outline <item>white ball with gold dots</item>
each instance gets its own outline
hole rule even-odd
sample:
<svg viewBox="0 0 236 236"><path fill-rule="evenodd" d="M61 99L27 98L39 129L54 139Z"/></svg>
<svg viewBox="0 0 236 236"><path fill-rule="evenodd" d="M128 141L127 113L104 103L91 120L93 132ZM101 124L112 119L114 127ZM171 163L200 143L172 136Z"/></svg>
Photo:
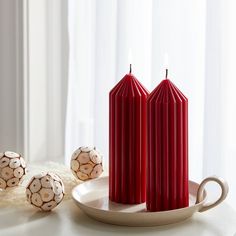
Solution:
<svg viewBox="0 0 236 236"><path fill-rule="evenodd" d="M43 173L36 175L31 179L26 188L26 193L27 201L32 205L38 209L44 211L50 211L58 205L63 199L65 193L64 186L63 182L59 176L53 173L49 172L43 172Z"/></svg>
<svg viewBox="0 0 236 236"><path fill-rule="evenodd" d="M26 173L26 164L24 158L19 154L11 151L7 151L3 153L0 153L0 189L4 189L17 186L22 181L24 176Z"/></svg>
<svg viewBox="0 0 236 236"><path fill-rule="evenodd" d="M71 170L75 177L83 181L96 178L100 176L102 174L103 170L102 160L102 156L95 147L85 147L83 146L74 151L71 158Z"/></svg>

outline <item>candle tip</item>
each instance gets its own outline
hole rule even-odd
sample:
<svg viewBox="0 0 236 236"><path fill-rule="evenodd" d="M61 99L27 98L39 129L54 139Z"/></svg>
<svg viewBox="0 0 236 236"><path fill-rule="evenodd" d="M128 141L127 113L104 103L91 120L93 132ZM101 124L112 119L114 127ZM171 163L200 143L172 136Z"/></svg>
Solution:
<svg viewBox="0 0 236 236"><path fill-rule="evenodd" d="M131 75L132 71L132 64L130 64L129 74L130 73Z"/></svg>
<svg viewBox="0 0 236 236"><path fill-rule="evenodd" d="M166 69L165 79L166 78L167 80L168 76L168 69Z"/></svg>

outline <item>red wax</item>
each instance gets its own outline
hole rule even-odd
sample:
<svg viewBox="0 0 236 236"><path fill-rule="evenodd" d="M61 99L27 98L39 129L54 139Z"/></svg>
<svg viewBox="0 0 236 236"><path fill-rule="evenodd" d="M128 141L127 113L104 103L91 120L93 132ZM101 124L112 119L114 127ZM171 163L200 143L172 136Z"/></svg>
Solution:
<svg viewBox="0 0 236 236"><path fill-rule="evenodd" d="M188 100L182 93L169 79L165 79L160 83L150 95L147 100L147 140L148 144L147 165L147 198L146 200L147 210L152 211L162 211L180 208L188 206L189 202L188 177Z"/></svg>
<svg viewBox="0 0 236 236"><path fill-rule="evenodd" d="M109 196L110 200L118 203L133 204L145 202L146 196L146 164L147 148L146 139L147 135L146 124L147 120L146 105L148 92L132 74L128 74L110 91L109 98Z"/></svg>

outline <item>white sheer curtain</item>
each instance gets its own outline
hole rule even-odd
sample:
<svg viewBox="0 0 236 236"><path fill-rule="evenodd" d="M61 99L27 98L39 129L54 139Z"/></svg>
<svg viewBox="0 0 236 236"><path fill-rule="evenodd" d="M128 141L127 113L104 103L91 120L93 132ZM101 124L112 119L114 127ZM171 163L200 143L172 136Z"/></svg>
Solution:
<svg viewBox="0 0 236 236"><path fill-rule="evenodd" d="M236 3L232 0L191 0L179 0L175 1L167 0L99 0L68 0L69 58L69 70L65 154L67 163L73 150L82 145L95 145L101 150L107 164L108 156L108 94L110 90L128 71L128 50L132 49L133 59L133 72L140 81L151 91L164 77L163 57L166 51L169 55L170 65L170 78L182 91L189 99L189 154L190 178L199 182L205 176L214 174L224 176L230 184L230 192L228 200L232 203L236 195L235 176L234 172L236 161L236 148L235 141L236 127L235 123L236 117L235 73L236 37L235 17Z"/></svg>

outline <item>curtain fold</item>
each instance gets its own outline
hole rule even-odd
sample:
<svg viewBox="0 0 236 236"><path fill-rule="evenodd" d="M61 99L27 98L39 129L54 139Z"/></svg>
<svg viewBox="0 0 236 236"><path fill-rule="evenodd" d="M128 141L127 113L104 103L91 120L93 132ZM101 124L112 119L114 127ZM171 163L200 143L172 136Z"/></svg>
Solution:
<svg viewBox="0 0 236 236"><path fill-rule="evenodd" d="M93 145L93 122L94 124L93 114L94 104L93 106L94 90L94 55L95 29L94 25L95 21L95 5L90 1L76 1L72 0L69 1L68 10L69 49L69 68L68 91L67 105L66 128L65 155L67 164L69 162L71 154L78 146L87 145Z"/></svg>

